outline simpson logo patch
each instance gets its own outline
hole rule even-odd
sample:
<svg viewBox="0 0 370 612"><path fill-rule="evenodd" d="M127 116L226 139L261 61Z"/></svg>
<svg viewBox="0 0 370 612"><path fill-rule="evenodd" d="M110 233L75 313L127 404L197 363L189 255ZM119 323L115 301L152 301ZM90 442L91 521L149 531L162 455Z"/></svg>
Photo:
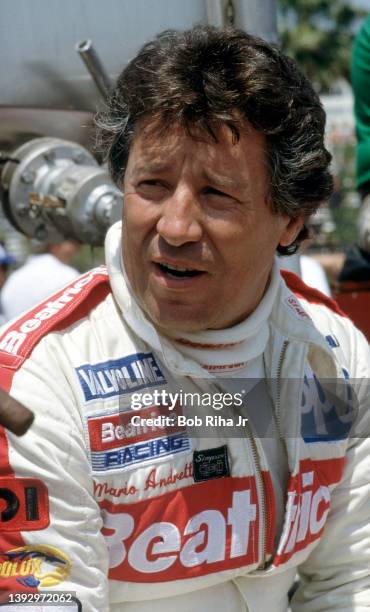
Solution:
<svg viewBox="0 0 370 612"><path fill-rule="evenodd" d="M114 504L106 500L100 503L104 524L103 531L110 554L109 579L148 583L190 578L239 567L258 564L259 536L259 517L256 486L254 477L226 478L221 488L215 481L205 482L161 495L160 497L128 504Z"/></svg>
<svg viewBox="0 0 370 612"><path fill-rule="evenodd" d="M137 353L126 357L95 364L82 365L76 369L77 376L84 395L85 401L88 402L99 399L104 399L122 395L129 393L148 387L152 387L166 382L165 378L161 370L152 353Z"/></svg>
<svg viewBox="0 0 370 612"><path fill-rule="evenodd" d="M41 481L36 479L7 477L5 478L0 478L0 532L29 531L45 529L50 524L48 493L46 485Z"/></svg>
<svg viewBox="0 0 370 612"><path fill-rule="evenodd" d="M157 425L153 423L160 417L169 415L167 406L153 406L137 411L130 410L126 412L91 416L87 416L87 429L90 448L91 465L94 473L103 473L109 471L127 469L133 466L174 454L185 453L191 450L191 442L186 432L186 427L177 425L176 415L182 414L181 406L177 405L173 411L174 424L168 427L165 423ZM133 424L139 420L139 424Z"/></svg>
<svg viewBox="0 0 370 612"><path fill-rule="evenodd" d="M230 476L230 471L227 445L211 449L206 449L199 451L194 451L193 462L194 481L197 482Z"/></svg>

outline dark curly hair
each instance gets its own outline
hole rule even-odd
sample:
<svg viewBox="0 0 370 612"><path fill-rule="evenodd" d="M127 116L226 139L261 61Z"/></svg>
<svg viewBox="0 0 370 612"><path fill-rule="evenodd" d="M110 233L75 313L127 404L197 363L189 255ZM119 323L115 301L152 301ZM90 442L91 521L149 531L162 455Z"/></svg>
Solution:
<svg viewBox="0 0 370 612"><path fill-rule="evenodd" d="M266 151L270 176L269 199L272 210L277 214L285 214L293 218L302 215L307 219L332 193L332 178L328 169L332 157L324 145L325 114L318 96L310 83L294 62L273 46L261 39L231 28L219 29L208 26L199 26L187 31L165 31L143 46L137 55L121 73L109 101L107 110L97 116L98 134L98 146L105 155L114 181L121 186L135 127L140 119L147 117L159 120L164 129L176 123L181 124L191 133L192 127L200 127L216 139L214 127L221 123L228 125L237 141L245 120L266 137L267 145ZM294 253L308 233L305 226L294 243L287 247L278 247L279 252L286 255Z"/></svg>

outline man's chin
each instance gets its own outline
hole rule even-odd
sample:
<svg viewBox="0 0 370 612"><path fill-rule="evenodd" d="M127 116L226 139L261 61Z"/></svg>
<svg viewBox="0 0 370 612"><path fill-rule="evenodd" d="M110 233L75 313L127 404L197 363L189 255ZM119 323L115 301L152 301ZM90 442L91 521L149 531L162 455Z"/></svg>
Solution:
<svg viewBox="0 0 370 612"><path fill-rule="evenodd" d="M187 320L180 319L182 320L176 319L159 318L152 321L155 326L160 332L164 334L181 333L194 333L203 331L209 329L209 325L205 322L200 322L192 320L187 321Z"/></svg>
<svg viewBox="0 0 370 612"><path fill-rule="evenodd" d="M205 317L204 314L190 309L181 309L181 307L177 307L172 309L145 308L147 316L158 330L162 333L166 334L171 334L175 332L191 333L203 331L211 327L211 321Z"/></svg>

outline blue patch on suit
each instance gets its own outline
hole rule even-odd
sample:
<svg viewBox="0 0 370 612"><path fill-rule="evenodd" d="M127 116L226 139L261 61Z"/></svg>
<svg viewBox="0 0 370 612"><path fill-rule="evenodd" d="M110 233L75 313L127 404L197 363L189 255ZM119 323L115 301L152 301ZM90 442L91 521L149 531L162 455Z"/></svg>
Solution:
<svg viewBox="0 0 370 612"><path fill-rule="evenodd" d="M76 371L86 402L101 399L109 398L135 392L146 387L151 387L166 383L166 379L161 371L159 366L152 353L137 353L119 359L93 364L87 364L79 366Z"/></svg>
<svg viewBox="0 0 370 612"><path fill-rule="evenodd" d="M338 348L340 345L337 339L334 335L326 335L325 338L330 347L334 349L334 348Z"/></svg>
<svg viewBox="0 0 370 612"><path fill-rule="evenodd" d="M324 387L314 373L312 378L304 377L304 382L301 407L302 409L302 419L301 434L306 442L334 441L347 439L353 426L355 418L354 398L354 394L349 381L348 372L343 370L344 376L343 382L337 382L345 385L346 396L345 400L337 397L330 389L330 382Z"/></svg>

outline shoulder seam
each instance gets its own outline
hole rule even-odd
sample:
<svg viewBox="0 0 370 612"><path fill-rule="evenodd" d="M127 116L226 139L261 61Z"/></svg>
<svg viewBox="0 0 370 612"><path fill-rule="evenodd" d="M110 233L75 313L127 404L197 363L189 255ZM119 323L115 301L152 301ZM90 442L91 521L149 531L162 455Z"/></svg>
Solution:
<svg viewBox="0 0 370 612"><path fill-rule="evenodd" d="M24 313L8 326L0 336L0 365L13 369L18 369L43 337L52 331L61 331L88 314L92 308L102 301L110 291L109 279L105 265L101 266L86 273L73 281L32 309Z"/></svg>

